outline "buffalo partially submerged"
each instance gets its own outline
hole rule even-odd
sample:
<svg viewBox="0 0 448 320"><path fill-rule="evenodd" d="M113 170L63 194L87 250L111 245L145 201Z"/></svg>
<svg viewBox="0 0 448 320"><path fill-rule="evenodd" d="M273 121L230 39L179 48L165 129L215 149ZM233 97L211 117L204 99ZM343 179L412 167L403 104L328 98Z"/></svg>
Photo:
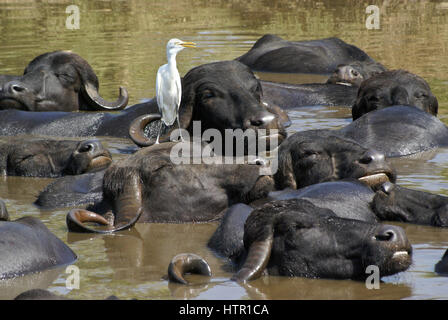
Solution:
<svg viewBox="0 0 448 320"><path fill-rule="evenodd" d="M436 117L416 107L404 106L393 106L369 112L346 126L333 133L347 139L353 140L365 147L374 149L383 153L388 157L394 157L407 156L442 147L448 146L448 127Z"/></svg>
<svg viewBox="0 0 448 320"><path fill-rule="evenodd" d="M381 277L404 271L411 265L412 248L402 228L357 220L337 217L333 211L316 206L306 199L291 199L270 202L250 213L244 224L244 233L241 229L241 223L238 224L238 231L234 230L234 226L226 226L227 231L233 229L233 234L237 234L240 238L234 239L238 246L243 242L244 247L218 253L225 255L230 253L234 255L229 258L238 259L243 263L232 279L238 281L246 281L255 279L266 272L270 275L294 276L316 278L351 279L363 279L367 277L366 268L370 265L375 265L379 268ZM233 219L223 219L223 223Z"/></svg>
<svg viewBox="0 0 448 320"><path fill-rule="evenodd" d="M355 102L360 84L365 80L373 76L386 70L382 65L374 63L372 64L356 62L345 65L341 65L335 70L326 83L292 84L277 83L261 81L264 97L272 103L279 106L284 109L296 108L297 107L318 105L335 106L347 106L352 107Z"/></svg>
<svg viewBox="0 0 448 320"><path fill-rule="evenodd" d="M300 107L321 105L328 106L342 106L351 107L357 98L358 87L331 83L290 84L261 81L264 97L265 100L286 110Z"/></svg>
<svg viewBox="0 0 448 320"><path fill-rule="evenodd" d="M253 211L267 203L290 200L301 200L309 202L319 209L328 209L340 218L357 220L375 224L382 220L403 222L440 227L448 227L448 198L430 193L409 189L387 182L374 190L363 183L355 180L346 180L333 182L320 183L296 190L287 189L280 191L271 192L267 198L256 201L249 205L241 204L235 204L226 211L218 227L208 242L208 247L221 257L229 258L236 266L241 265L245 257L245 250L243 241L244 235L244 227L249 216Z"/></svg>
<svg viewBox="0 0 448 320"><path fill-rule="evenodd" d="M382 72L386 71L385 67L378 63L372 62L362 62L356 61L351 63L338 66L332 74L327 81L327 83L338 84L349 86L360 87L362 82Z"/></svg>
<svg viewBox="0 0 448 320"><path fill-rule="evenodd" d="M260 175L260 168L265 164L239 164L235 163L207 164L203 157L203 162L196 164L192 161L188 164L176 164L172 162L171 151L177 144L173 143L163 143L139 150L136 153L114 163L106 170L103 180L103 201L95 205L92 210L106 213L105 217L109 220L92 212L79 209L71 210L67 217L68 228L73 231L96 232L111 232L131 227L135 222L172 222L176 223L213 221L220 218L220 213L227 208L229 204L251 201L264 196L273 188L272 179L268 176ZM84 226L81 222L90 220L110 226L107 230L95 230Z"/></svg>
<svg viewBox="0 0 448 320"><path fill-rule="evenodd" d="M346 139L340 137L330 130L311 130L296 133L288 137L280 146L278 156L278 169L275 175L276 189L281 190L287 188L296 189L321 182L332 181L348 178L352 178L361 179L370 184L378 184L382 182L395 181L395 174L393 170L385 160L385 155L372 149L368 149L353 141Z"/></svg>
<svg viewBox="0 0 448 320"><path fill-rule="evenodd" d="M363 51L355 46L348 44L337 38L333 38L305 41L288 41L277 36L268 34L261 37L247 53L237 58L237 60L247 65L252 69L256 71L296 73L318 73L323 74L332 73L338 66L350 64L356 62L379 65Z"/></svg>
<svg viewBox="0 0 448 320"><path fill-rule="evenodd" d="M385 161L382 154L368 150L353 142L347 142L337 137L310 135L305 143L289 138L279 148L279 160L277 173L273 175L269 172L260 175L260 168L265 165L235 164L205 164L194 164L194 160L187 164L174 164L171 158L172 143L157 145L145 148L126 158L116 162L106 170L103 181L103 201L90 209L106 213L109 222L102 217L85 210L72 210L68 216L69 228L74 231L94 231L81 224L93 218L97 222L109 225L109 229L103 232L109 232L128 228L138 220L142 222L176 222L211 221L221 218L222 211L232 204L239 202L247 203L264 197L277 186L280 190L286 187L297 188L320 182L350 178L359 179L373 185L395 179L394 173ZM66 188L57 187L62 191Z"/></svg>
<svg viewBox="0 0 448 320"><path fill-rule="evenodd" d="M120 87L120 95L116 102L108 102L99 95L99 85L98 78L89 64L77 54L67 51L56 51L43 54L37 57L29 63L22 76L0 76L0 109L14 109L30 111L66 111L89 110L117 110L122 109L128 104L128 94L125 88Z"/></svg>
<svg viewBox="0 0 448 320"><path fill-rule="evenodd" d="M198 66L189 71L185 76L182 83L182 100L179 112L181 128L192 131L194 121L201 121L201 133L210 128L222 131L230 129L277 129L279 142L286 133L283 126L287 119L287 115L278 108L271 106L266 107L261 101L261 89L260 84L248 67L236 61L225 61ZM23 134L78 137L93 136L110 136L128 138L131 130L131 137L139 145L148 145L154 142L151 137L157 134L158 128L153 121L159 118L156 100L152 99L148 102L135 105L115 114L101 112L95 113L49 112L28 112L17 110L6 110L0 111L0 135L14 135ZM167 140L172 128L165 128L166 133L161 141Z"/></svg>
<svg viewBox="0 0 448 320"><path fill-rule="evenodd" d="M24 217L11 222L7 218L0 222L0 279L6 279L21 276L30 273L38 272L55 267L73 263L77 258L74 252L58 238L48 230L46 226L39 220L33 217Z"/></svg>
<svg viewBox="0 0 448 320"><path fill-rule="evenodd" d="M433 94L427 82L420 77L405 70L393 70L381 73L368 79L361 84L356 101L353 106L352 111L353 120L357 119L366 113L376 110L396 105L404 105L416 107L436 116L438 111L438 103L437 99Z"/></svg>
<svg viewBox="0 0 448 320"><path fill-rule="evenodd" d="M59 177L63 175L76 175L92 171L104 169L112 162L110 152L104 148L100 141L95 139L81 141L59 140L55 140L27 137L10 137L0 140L0 174L5 175L36 177Z"/></svg>

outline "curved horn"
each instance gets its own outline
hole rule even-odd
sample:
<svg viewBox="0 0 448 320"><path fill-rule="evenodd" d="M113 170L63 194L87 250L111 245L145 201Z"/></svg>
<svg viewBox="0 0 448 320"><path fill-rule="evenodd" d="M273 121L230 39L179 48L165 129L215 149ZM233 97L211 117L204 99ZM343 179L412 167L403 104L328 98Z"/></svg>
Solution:
<svg viewBox="0 0 448 320"><path fill-rule="evenodd" d="M104 225L110 225L108 221L103 217L93 212L87 210L81 209L73 209L66 215L66 223L69 231L76 232L85 233L89 233L104 232L104 230L95 230L90 228L83 225L84 222L95 222Z"/></svg>
<svg viewBox="0 0 448 320"><path fill-rule="evenodd" d="M232 278L231 280L240 282L244 282L256 279L261 276L262 273L268 264L273 244L273 235L272 233L264 240L258 241L254 241L250 246L248 254L243 266Z"/></svg>
<svg viewBox="0 0 448 320"><path fill-rule="evenodd" d="M152 113L154 114L149 114L141 116L135 119L131 124L129 130L129 134L134 143L141 147L145 147L153 145L156 140L146 137L144 133L145 127L150 123L157 120L161 120L161 115L156 113ZM159 141L163 141L162 139Z"/></svg>
<svg viewBox="0 0 448 320"><path fill-rule="evenodd" d="M90 83L86 83L84 89L88 101L88 105L93 107L96 111L113 110L120 110L125 108L128 103L128 99L129 99L127 90L123 87L119 87L119 95L118 99L114 102L109 102L103 99L99 94L98 90L95 86Z"/></svg>
<svg viewBox="0 0 448 320"><path fill-rule="evenodd" d="M188 273L210 276L212 275L210 267L208 263L201 257L195 254L188 253L183 253L175 256L171 261L168 268L168 277L170 281L179 283L184 284L190 284L184 277L185 274Z"/></svg>
<svg viewBox="0 0 448 320"><path fill-rule="evenodd" d="M91 211L80 209L74 209L69 212L66 218L67 224L69 231L88 233L99 233L106 234L124 230L133 227L143 213L142 206L141 185L138 177L133 176L125 185L119 197L115 201L115 207L116 211L115 220L115 224L113 228L106 230L98 230L85 226L82 222L96 222L105 225L111 225L105 218Z"/></svg>

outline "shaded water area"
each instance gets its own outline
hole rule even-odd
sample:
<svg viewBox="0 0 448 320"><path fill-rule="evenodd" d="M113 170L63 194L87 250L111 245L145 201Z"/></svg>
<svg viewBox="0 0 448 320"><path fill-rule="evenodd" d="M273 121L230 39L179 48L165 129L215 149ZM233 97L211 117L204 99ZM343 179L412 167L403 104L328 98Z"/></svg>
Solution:
<svg viewBox="0 0 448 320"><path fill-rule="evenodd" d="M120 84L129 90L130 105L154 96L156 71L165 61L165 46L168 39L175 38L196 42L199 48L185 50L178 55L178 66L181 76L194 66L214 61L234 59L247 51L259 37L267 33L276 34L290 40L301 40L336 36L363 49L372 57L390 69L404 68L425 78L439 101L439 117L448 125L448 3L440 1L310 1L171 0L159 1L76 1L81 11L80 30L65 29L66 7L74 1L0 1L0 74L20 74L31 59L44 52L55 50L72 50L87 60L99 76L101 96L114 101ZM404 224L397 224L404 228L414 249L413 264L408 271L384 279L380 290L368 290L363 282L277 277L263 277L244 286L227 281L232 274L223 260L216 257L205 245L217 224L139 224L131 230L108 236L68 234L64 218L69 209L42 211L32 205L35 197L51 180L0 176L0 198L5 199L13 219L26 215L38 217L77 253L81 279L79 290L65 288L67 276L63 268L0 283L0 298L12 298L25 289L32 287L49 288L52 292L76 299L102 299L112 294L124 299L343 299L448 299L448 279L433 274L434 266L448 247L448 230ZM399 175L398 184L448 196L448 150L439 150L420 159L402 159L393 161ZM170 258L181 252L193 252L202 256L210 263L213 273L210 282L188 287L168 283L164 278ZM338 128L351 122L351 111L347 108L307 107L289 112L292 122L289 132L319 128ZM258 74L265 79L297 83L325 81L326 76ZM135 147L126 139L101 138L117 160ZM380 30L367 30L365 26L366 8L370 4L379 5L381 12Z"/></svg>

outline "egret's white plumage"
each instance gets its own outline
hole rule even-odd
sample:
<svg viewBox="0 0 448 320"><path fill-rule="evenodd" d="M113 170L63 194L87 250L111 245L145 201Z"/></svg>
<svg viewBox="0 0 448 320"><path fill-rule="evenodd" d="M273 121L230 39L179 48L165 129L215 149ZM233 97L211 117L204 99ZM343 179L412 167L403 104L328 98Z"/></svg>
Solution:
<svg viewBox="0 0 448 320"><path fill-rule="evenodd" d="M195 47L195 43L191 42L185 42L178 39L171 39L167 44L166 50L168 63L160 67L158 70L156 81L156 97L159 110L162 116L161 119L166 126L171 126L177 118L178 125L180 130L178 110L180 105L182 93L180 74L177 69L176 58L177 53L184 49L186 47ZM161 128L160 128L156 143L159 143L159 139Z"/></svg>

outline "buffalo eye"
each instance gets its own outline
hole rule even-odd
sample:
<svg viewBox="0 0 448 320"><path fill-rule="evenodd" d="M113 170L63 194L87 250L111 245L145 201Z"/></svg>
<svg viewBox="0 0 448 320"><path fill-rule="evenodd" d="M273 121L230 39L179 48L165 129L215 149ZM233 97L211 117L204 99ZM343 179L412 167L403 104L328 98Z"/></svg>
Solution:
<svg viewBox="0 0 448 320"><path fill-rule="evenodd" d="M367 98L368 102L372 103L376 103L380 102L380 100L377 96L373 95L368 97Z"/></svg>
<svg viewBox="0 0 448 320"><path fill-rule="evenodd" d="M310 150L305 150L303 154L304 156L304 158L311 159L318 158L316 157L320 154L316 151Z"/></svg>
<svg viewBox="0 0 448 320"><path fill-rule="evenodd" d="M202 91L202 98L205 99L210 99L215 97L215 93L211 90L207 90L209 89Z"/></svg>
<svg viewBox="0 0 448 320"><path fill-rule="evenodd" d="M66 73L58 73L60 74L56 74L56 75L61 82L68 83L73 83L74 81L74 77Z"/></svg>
<svg viewBox="0 0 448 320"><path fill-rule="evenodd" d="M428 95L426 93L422 92L416 92L414 96L418 99L424 99L428 98Z"/></svg>
<svg viewBox="0 0 448 320"><path fill-rule="evenodd" d="M252 92L261 96L262 92L262 91L261 87L259 83L256 84L258 85L256 85L252 88Z"/></svg>

